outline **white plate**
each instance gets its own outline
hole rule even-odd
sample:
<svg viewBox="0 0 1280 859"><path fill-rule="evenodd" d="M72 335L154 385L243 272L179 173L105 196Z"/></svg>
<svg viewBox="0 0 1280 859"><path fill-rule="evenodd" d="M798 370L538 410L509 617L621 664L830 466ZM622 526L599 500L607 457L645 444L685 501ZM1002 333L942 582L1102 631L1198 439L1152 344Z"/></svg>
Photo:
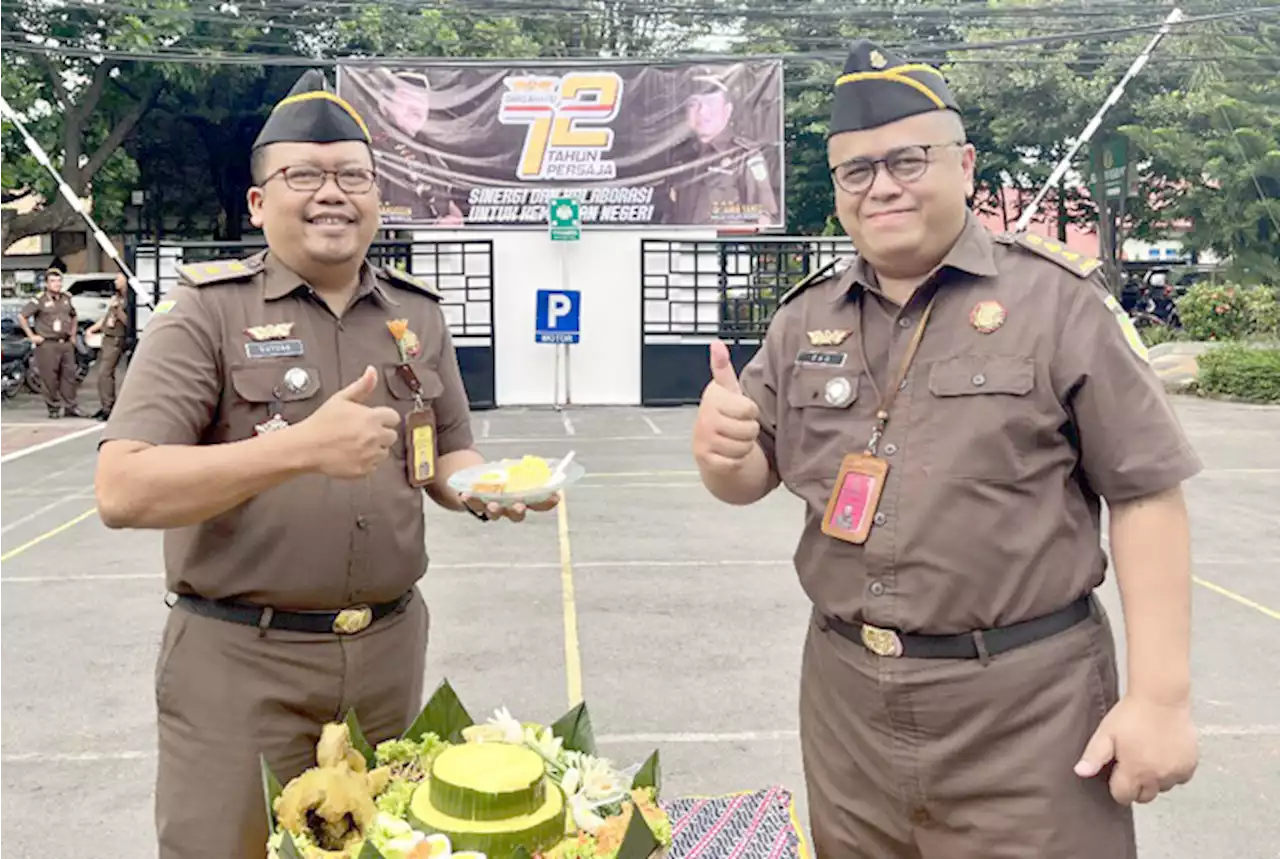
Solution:
<svg viewBox="0 0 1280 859"><path fill-rule="evenodd" d="M460 493L465 493L485 502L496 502L505 506L519 502L529 504L541 502L549 498L558 491L576 482L585 474L585 470L575 459L569 463L562 475L554 476L552 482L522 493L480 493L472 491L472 485L486 472L502 470L519 462L519 457L491 462L461 470L452 475L448 482L451 489ZM560 462L559 458L547 458L547 463L554 474Z"/></svg>

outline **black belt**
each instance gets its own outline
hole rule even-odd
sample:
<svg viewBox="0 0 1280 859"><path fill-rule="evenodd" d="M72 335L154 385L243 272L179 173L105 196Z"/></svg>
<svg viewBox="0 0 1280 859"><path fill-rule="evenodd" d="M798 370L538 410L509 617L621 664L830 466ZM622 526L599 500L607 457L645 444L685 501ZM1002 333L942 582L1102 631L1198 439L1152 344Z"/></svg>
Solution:
<svg viewBox="0 0 1280 859"><path fill-rule="evenodd" d="M1020 647L1066 630L1087 619L1092 613L1091 596L1086 595L1064 608L1046 615L1003 627L952 635L929 635L907 634L866 624L858 624L831 617L821 617L821 625L881 656L893 657L953 659L970 659L993 655Z"/></svg>
<svg viewBox="0 0 1280 859"><path fill-rule="evenodd" d="M257 605L211 600L189 595L179 595L175 604L201 616L268 629L315 633L329 633L347 635L360 632L379 620L400 610L410 602L413 593L412 589L394 601L372 605L362 604L336 611L283 611Z"/></svg>

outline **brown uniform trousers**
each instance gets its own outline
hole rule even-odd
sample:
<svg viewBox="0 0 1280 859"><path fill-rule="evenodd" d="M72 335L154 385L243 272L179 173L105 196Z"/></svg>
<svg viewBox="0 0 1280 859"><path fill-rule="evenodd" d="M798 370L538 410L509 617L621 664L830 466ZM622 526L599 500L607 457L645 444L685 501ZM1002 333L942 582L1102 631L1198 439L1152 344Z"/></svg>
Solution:
<svg viewBox="0 0 1280 859"><path fill-rule="evenodd" d="M114 406L116 396L116 370L124 353L125 338L123 334L118 335L104 334L98 358L98 390L101 408L109 413Z"/></svg>
<svg viewBox="0 0 1280 859"><path fill-rule="evenodd" d="M74 342L68 339L47 338L35 348L35 359L41 382L43 396L49 409L55 409L61 404L71 409L77 405L77 366Z"/></svg>
<svg viewBox="0 0 1280 859"><path fill-rule="evenodd" d="M283 785L315 763L315 750L323 723L340 721L353 707L371 744L401 735L421 709L429 619L428 608L418 593L405 609L352 636L319 635L271 630L262 636L254 627L203 617L177 607L170 612L155 672L160 764L157 776L156 813L160 859L260 859L265 856L268 830L258 752L262 753Z"/></svg>
<svg viewBox="0 0 1280 859"><path fill-rule="evenodd" d="M976 660L884 659L816 623L810 625L803 660L800 708L802 748L816 855L823 859L1134 859L1136 851L1132 813L1111 798L1107 771L1092 779L1081 779L1072 769L1104 715L1119 700L1113 643L1107 619L1096 601L1094 617L1057 635L992 657L986 666Z"/></svg>

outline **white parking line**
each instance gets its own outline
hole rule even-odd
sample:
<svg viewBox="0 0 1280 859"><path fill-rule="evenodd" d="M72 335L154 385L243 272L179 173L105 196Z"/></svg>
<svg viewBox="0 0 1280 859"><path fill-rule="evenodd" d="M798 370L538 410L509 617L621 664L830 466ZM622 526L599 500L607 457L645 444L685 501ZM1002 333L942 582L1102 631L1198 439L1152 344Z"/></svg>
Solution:
<svg viewBox="0 0 1280 859"><path fill-rule="evenodd" d="M36 519L55 508L72 500L87 500L95 497L93 492L82 492L66 495L18 519L6 522L0 530L0 534L6 533Z"/></svg>
<svg viewBox="0 0 1280 859"><path fill-rule="evenodd" d="M490 429L490 420L485 419L481 421L481 438L486 439L489 437Z"/></svg>
<svg viewBox="0 0 1280 859"><path fill-rule="evenodd" d="M0 464L7 463L32 454L103 430L105 426L102 422L72 433L18 450L0 457Z"/></svg>
<svg viewBox="0 0 1280 859"><path fill-rule="evenodd" d="M651 418L645 415L641 415L642 419L650 428L655 435L661 435L662 431Z"/></svg>
<svg viewBox="0 0 1280 859"><path fill-rule="evenodd" d="M694 744L728 744L785 742L798 740L799 734L795 729L766 730L731 732L652 732L605 734L597 736L596 741L602 745L636 744L657 745ZM0 764L16 764L96 763L147 760L155 758L155 751L122 750L113 752L90 752L46 753L40 752L6 753L0 756ZM1280 725L1210 725L1198 728L1200 735L1208 737L1267 737L1280 736Z"/></svg>
<svg viewBox="0 0 1280 859"><path fill-rule="evenodd" d="M562 419L566 434L573 437L576 433L574 426L568 414L566 412L561 414Z"/></svg>

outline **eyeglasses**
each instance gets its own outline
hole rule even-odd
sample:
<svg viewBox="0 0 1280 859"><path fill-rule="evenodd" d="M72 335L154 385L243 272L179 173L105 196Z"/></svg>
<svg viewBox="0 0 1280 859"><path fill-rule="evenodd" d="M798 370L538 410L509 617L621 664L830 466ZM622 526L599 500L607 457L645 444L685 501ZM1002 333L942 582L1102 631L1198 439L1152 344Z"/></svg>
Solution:
<svg viewBox="0 0 1280 859"><path fill-rule="evenodd" d="M357 167L348 167L332 171L310 166L282 167L262 181L264 185L277 175L281 175L287 186L292 190L302 192L315 192L323 187L329 176L333 176L339 188L345 192L355 194L362 194L371 190L376 178L376 173L372 169Z"/></svg>
<svg viewBox="0 0 1280 859"><path fill-rule="evenodd" d="M835 182L847 192L856 194L866 191L874 183L879 165L883 164L890 176L902 184L917 181L926 171L930 162L930 150L964 145L962 141L953 141L948 143L904 146L893 150L881 159L855 158L834 166L830 171Z"/></svg>

